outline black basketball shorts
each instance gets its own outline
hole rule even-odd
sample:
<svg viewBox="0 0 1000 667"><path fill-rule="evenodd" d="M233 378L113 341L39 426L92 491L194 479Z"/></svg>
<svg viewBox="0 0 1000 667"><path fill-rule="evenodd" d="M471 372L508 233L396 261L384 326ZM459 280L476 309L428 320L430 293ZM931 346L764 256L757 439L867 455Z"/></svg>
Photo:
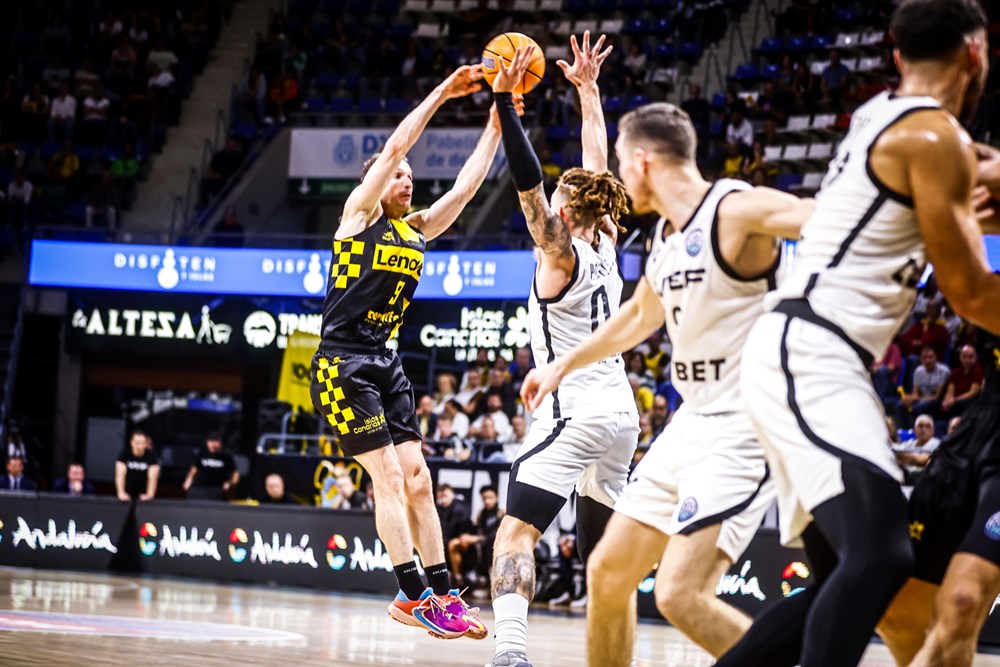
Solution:
<svg viewBox="0 0 1000 667"><path fill-rule="evenodd" d="M363 353L347 352L334 354L317 352L312 361L311 397L315 408L325 417L339 437L341 448L351 457L387 446L421 439L412 387L404 372L398 356L392 349L380 352Z"/></svg>

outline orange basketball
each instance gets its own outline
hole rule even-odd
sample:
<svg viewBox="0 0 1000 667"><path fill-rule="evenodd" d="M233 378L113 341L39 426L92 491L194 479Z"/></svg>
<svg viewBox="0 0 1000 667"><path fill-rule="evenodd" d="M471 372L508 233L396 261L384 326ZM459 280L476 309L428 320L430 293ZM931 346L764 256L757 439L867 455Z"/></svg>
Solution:
<svg viewBox="0 0 1000 667"><path fill-rule="evenodd" d="M485 81L491 86L499 70L500 65L509 66L515 54L516 49L525 46L535 46L528 68L521 81L515 88L513 92L519 94L528 93L540 83L545 71L545 59L542 50L533 39L521 33L513 32L508 32L493 38L487 45L482 54L482 65Z"/></svg>

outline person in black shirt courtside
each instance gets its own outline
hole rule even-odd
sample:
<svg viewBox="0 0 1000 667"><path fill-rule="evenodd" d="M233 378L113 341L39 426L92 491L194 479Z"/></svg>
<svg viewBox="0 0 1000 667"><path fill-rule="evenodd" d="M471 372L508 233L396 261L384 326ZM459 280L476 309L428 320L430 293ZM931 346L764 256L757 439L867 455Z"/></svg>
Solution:
<svg viewBox="0 0 1000 667"><path fill-rule="evenodd" d="M132 433L129 444L119 455L116 462L116 491L118 499L125 502L136 500L146 501L155 497L160 471L160 458L151 448L149 438L143 431L137 430Z"/></svg>
<svg viewBox="0 0 1000 667"><path fill-rule="evenodd" d="M197 453L191 468L183 485L189 499L212 500L226 500L226 494L239 482L240 477L233 456L222 449L222 437L214 433L207 436L205 447Z"/></svg>
<svg viewBox="0 0 1000 667"><path fill-rule="evenodd" d="M340 438L341 448L360 463L372 478L375 493L377 531L391 558L401 591L389 606L389 614L400 623L424 629L441 638L485 638L488 631L451 586L433 494L431 476L424 461L412 387L395 352L385 347L414 295L423 267L425 243L447 230L474 195L487 174L500 140L499 120L493 109L484 133L456 179L454 188L429 208L407 215L412 199L413 172L405 157L435 112L449 99L462 97L480 89L481 67L460 66L403 120L380 151L366 162L360 183L348 197L333 243L333 259L323 311L321 344L312 364L312 400ZM426 585L415 564L414 546L419 553L428 578Z"/></svg>

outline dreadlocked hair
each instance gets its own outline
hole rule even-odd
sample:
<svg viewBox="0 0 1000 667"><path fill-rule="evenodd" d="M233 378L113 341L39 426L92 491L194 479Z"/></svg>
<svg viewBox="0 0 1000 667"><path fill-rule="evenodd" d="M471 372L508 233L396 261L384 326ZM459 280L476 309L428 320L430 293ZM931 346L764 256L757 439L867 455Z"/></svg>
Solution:
<svg viewBox="0 0 1000 667"><path fill-rule="evenodd" d="M624 185L608 171L598 173L580 168L573 168L563 173L557 184L568 196L567 208L572 209L585 224L590 219L596 233L601 227L604 219L607 215L622 234L627 231L618 221L629 211L629 201ZM593 244L596 249L599 242L599 237L595 232Z"/></svg>

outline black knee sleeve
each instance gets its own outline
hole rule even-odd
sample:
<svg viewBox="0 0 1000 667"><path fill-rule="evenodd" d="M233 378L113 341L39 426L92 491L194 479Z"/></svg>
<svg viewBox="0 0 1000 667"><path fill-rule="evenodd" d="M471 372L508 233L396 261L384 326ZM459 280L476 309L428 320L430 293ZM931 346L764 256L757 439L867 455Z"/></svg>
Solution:
<svg viewBox="0 0 1000 667"><path fill-rule="evenodd" d="M579 496L577 502L577 547L579 555L585 566L588 561L590 555L603 535L606 527L613 513L613 509L591 498L584 496Z"/></svg>

